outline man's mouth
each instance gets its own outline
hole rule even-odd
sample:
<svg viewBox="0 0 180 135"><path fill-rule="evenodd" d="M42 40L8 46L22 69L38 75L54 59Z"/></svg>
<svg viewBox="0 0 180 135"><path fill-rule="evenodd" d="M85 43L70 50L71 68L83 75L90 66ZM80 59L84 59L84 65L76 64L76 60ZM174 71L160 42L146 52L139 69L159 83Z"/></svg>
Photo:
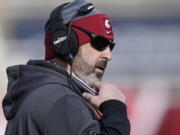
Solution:
<svg viewBox="0 0 180 135"><path fill-rule="evenodd" d="M104 72L105 68L103 67L94 67L98 70L96 71L103 72Z"/></svg>
<svg viewBox="0 0 180 135"><path fill-rule="evenodd" d="M102 62L98 62L95 67L97 69L102 72L104 72L105 68L106 68L107 62L105 61L100 61Z"/></svg>
<svg viewBox="0 0 180 135"><path fill-rule="evenodd" d="M95 67L98 69L104 71L105 68L103 67Z"/></svg>

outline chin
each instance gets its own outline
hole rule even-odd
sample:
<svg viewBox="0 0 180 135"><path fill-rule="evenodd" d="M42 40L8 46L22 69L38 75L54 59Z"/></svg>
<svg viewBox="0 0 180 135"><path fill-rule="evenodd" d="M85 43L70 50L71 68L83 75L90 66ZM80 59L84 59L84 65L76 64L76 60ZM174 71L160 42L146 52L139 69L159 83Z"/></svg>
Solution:
<svg viewBox="0 0 180 135"><path fill-rule="evenodd" d="M103 73L105 72L97 72L95 73L98 80L101 81L103 76Z"/></svg>

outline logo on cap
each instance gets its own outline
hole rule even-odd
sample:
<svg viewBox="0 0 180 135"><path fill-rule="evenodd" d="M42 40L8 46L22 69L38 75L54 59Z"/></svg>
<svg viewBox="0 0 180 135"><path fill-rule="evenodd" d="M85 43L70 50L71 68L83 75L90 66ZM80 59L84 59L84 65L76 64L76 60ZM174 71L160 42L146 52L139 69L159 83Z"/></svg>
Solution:
<svg viewBox="0 0 180 135"><path fill-rule="evenodd" d="M110 22L109 18L108 20L107 18L105 21L105 27L109 29L111 27Z"/></svg>
<svg viewBox="0 0 180 135"><path fill-rule="evenodd" d="M106 28L106 33L109 34L112 32L111 28L111 24L109 19L107 17L104 22L104 24Z"/></svg>

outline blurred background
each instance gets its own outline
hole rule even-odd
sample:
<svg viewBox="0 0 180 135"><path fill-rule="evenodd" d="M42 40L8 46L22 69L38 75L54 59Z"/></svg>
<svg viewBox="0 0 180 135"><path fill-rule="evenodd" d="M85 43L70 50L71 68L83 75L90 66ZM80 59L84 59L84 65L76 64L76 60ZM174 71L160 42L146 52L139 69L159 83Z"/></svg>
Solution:
<svg viewBox="0 0 180 135"><path fill-rule="evenodd" d="M127 96L128 114L131 124L131 135L180 135L180 67L180 0L97 0L89 0L97 6L95 7L110 15L112 22L115 34L116 47L113 51L113 59L110 63L105 74L104 81L112 82L122 89ZM51 1L47 0L14 0L10 1L0 0L1 4L0 5L0 99L1 103L6 91L7 84L6 69L7 67L17 64L24 64L30 59L44 59L44 46L43 42L44 30L44 25L48 17L51 10L60 4L69 1L65 0L55 0ZM2 108L0 108L0 134L4 134L6 123L6 121L3 115Z"/></svg>

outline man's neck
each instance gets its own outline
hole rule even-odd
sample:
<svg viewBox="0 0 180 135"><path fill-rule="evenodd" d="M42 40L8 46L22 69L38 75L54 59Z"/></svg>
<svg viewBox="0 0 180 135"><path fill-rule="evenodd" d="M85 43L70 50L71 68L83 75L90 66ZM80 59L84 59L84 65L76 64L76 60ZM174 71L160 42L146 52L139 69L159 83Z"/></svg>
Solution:
<svg viewBox="0 0 180 135"><path fill-rule="evenodd" d="M73 67L70 67L69 63L66 62L57 57L52 59L51 60L51 61L62 67L68 72L70 73L70 69L71 70L72 70L72 75L74 75L75 77L79 77L74 73L76 72L73 72L73 69L71 69ZM79 79L80 78L78 78L78 79Z"/></svg>
<svg viewBox="0 0 180 135"><path fill-rule="evenodd" d="M58 59L57 57L50 60L56 63L56 64L62 67L68 71L70 71L70 67L71 68L69 64L70 63L68 63L64 61L59 58Z"/></svg>

